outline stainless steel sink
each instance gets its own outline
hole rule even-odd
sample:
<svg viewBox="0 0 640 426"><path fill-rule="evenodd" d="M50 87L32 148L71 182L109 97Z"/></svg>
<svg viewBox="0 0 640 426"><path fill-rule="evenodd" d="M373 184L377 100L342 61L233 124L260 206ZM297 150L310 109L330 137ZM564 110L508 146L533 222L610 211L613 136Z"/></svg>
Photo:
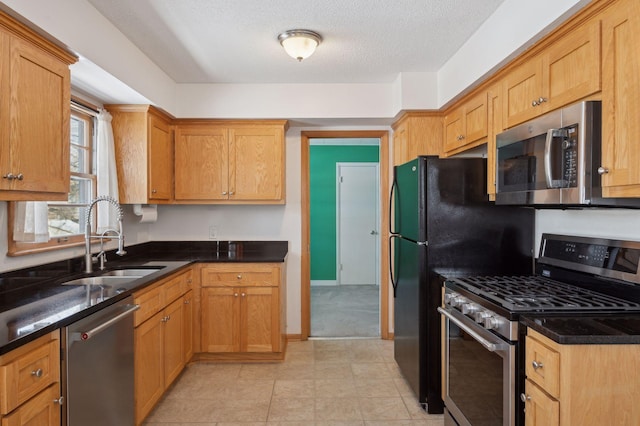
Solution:
<svg viewBox="0 0 640 426"><path fill-rule="evenodd" d="M140 277L134 276L99 276L97 277L88 277L76 279L62 283L62 285L86 285L109 286L115 286L124 283L130 282Z"/></svg>
<svg viewBox="0 0 640 426"><path fill-rule="evenodd" d="M156 267L154 268L143 268L145 269L140 268L122 269L112 270L104 273L99 276L104 277L143 277L150 274L162 269L161 267Z"/></svg>

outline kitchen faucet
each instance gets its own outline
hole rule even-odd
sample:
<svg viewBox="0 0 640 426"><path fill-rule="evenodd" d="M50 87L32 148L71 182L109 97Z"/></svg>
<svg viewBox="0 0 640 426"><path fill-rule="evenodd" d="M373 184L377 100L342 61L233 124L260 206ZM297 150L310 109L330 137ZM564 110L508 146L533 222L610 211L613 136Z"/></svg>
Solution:
<svg viewBox="0 0 640 426"><path fill-rule="evenodd" d="M101 242L101 252L96 256L96 260L100 259L100 269L103 269L106 255L102 247L103 239L118 239L118 249L116 252L117 255L122 256L126 254L124 247L124 238L122 222L123 211L122 208L117 200L110 196L98 196L90 202L87 210L85 232L85 273L93 273L93 259L91 253L91 213L94 206L99 202L106 201L113 205L117 208L118 214L117 218L118 224L118 230L110 229L106 230L100 235L93 236L93 238L99 238ZM110 232L116 234L112 236L106 235Z"/></svg>

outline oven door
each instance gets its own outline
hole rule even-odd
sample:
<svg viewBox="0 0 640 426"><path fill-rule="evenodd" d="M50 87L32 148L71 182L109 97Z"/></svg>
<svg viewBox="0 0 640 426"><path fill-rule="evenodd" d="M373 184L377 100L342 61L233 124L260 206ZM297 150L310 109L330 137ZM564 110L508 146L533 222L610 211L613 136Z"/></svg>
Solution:
<svg viewBox="0 0 640 426"><path fill-rule="evenodd" d="M445 319L445 407L459 425L470 426L513 426L515 422L516 347L514 343L508 342L488 331L457 311L445 308L437 308Z"/></svg>

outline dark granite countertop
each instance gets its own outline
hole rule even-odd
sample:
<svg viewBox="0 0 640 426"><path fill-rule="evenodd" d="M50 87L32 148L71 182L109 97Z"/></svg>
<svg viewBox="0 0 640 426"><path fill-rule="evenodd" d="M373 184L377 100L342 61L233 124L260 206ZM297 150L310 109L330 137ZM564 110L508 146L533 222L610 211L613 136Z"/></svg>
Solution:
<svg viewBox="0 0 640 426"><path fill-rule="evenodd" d="M83 273L83 257L23 269L0 274L0 354L3 354L58 328L66 326L128 296L138 290L195 262L283 262L287 256L288 241L171 241L166 242L152 242L126 247L128 254L120 258L114 254L115 250L107 253L106 270L136 267L153 270L150 274L123 284L118 283L117 292L94 286L62 285L66 281L101 274L98 270L92 274Z"/></svg>
<svg viewBox="0 0 640 426"><path fill-rule="evenodd" d="M553 315L547 316L526 315L519 319L523 324L560 344L640 344L640 314L595 314L578 316L574 315Z"/></svg>

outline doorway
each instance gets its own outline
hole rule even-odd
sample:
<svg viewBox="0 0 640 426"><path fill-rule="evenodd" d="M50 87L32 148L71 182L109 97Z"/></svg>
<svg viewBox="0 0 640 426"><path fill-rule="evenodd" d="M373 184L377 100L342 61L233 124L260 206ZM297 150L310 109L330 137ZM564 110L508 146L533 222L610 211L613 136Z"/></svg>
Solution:
<svg viewBox="0 0 640 426"><path fill-rule="evenodd" d="M378 319L373 321L376 331L375 335L387 339L392 338L389 334L389 309L388 262L388 247L386 243L387 233L386 226L388 214L388 200L389 176L388 131L322 131L320 132L302 132L302 241L303 245L302 260L301 292L302 322L301 338L305 339L312 335L311 331L311 296L312 292L311 279L311 244L310 173L310 141L315 138L374 138L378 139L379 164L378 173L379 190L377 190L379 211L377 222L377 229L371 229L378 235L373 235L375 242L375 250L379 260L376 270L376 279L375 298L379 308ZM337 254L333 259L334 265L338 259ZM338 280L334 277L335 285Z"/></svg>

